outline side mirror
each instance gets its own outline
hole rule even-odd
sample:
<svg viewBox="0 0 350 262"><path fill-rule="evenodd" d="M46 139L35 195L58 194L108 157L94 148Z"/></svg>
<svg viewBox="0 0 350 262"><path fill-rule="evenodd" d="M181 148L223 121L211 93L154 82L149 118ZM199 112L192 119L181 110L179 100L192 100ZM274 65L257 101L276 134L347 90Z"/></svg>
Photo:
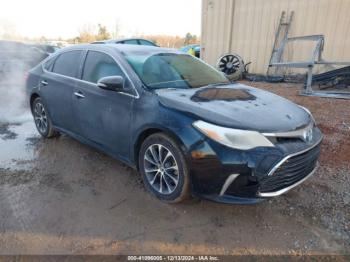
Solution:
<svg viewBox="0 0 350 262"><path fill-rule="evenodd" d="M102 89L114 91L119 92L123 90L124 88L124 78L121 76L111 76L107 77L104 77L99 80L97 84L98 87Z"/></svg>

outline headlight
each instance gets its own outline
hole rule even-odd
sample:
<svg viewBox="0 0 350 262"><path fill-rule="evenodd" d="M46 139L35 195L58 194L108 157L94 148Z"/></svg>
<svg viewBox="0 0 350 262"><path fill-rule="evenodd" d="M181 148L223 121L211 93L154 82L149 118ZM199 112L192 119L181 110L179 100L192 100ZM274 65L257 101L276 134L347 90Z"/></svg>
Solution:
<svg viewBox="0 0 350 262"><path fill-rule="evenodd" d="M265 136L258 132L228 128L215 125L199 120L193 123L193 126L205 135L215 141L226 146L237 149L243 150L247 150L258 147L274 147L274 144L268 140Z"/></svg>

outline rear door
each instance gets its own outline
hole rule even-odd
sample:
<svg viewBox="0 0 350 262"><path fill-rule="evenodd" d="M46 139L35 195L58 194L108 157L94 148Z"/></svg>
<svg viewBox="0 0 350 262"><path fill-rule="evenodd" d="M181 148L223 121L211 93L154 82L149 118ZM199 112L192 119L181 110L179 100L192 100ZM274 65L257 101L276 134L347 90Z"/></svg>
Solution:
<svg viewBox="0 0 350 262"><path fill-rule="evenodd" d="M80 129L79 133L88 139L101 146L122 158L127 159L129 152L130 130L132 115L132 108L135 97L135 90L132 88L131 83L117 62L108 54L96 51L89 51L86 56L82 76L82 80L75 88L75 96L73 99L73 105L76 121L79 125ZM98 80L107 76L119 76L124 76L125 82L125 92L121 93L113 91L101 89L97 85Z"/></svg>
<svg viewBox="0 0 350 262"><path fill-rule="evenodd" d="M48 64L44 64L44 72L40 81L40 93L52 119L54 125L72 132L76 131L73 114L72 113L72 97L79 73L83 51L75 50L63 53L53 60L49 60Z"/></svg>

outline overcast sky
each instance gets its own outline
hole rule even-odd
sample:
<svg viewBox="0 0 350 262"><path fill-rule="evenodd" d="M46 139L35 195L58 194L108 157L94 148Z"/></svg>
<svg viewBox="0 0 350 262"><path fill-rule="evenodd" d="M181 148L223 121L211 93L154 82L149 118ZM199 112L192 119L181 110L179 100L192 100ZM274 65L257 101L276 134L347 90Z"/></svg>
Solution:
<svg viewBox="0 0 350 262"><path fill-rule="evenodd" d="M146 34L151 34L184 35L188 32L195 34L200 35L201 16L201 0L84 0L60 0L56 1L44 0L6 0L1 4L0 13L0 25L6 25L7 28L12 28L20 34L24 36L35 37L45 36L51 38L55 38L60 37L67 38L76 36L81 28L87 24L93 25L99 23L105 25L112 31L117 20L121 28L121 35L128 36Z"/></svg>

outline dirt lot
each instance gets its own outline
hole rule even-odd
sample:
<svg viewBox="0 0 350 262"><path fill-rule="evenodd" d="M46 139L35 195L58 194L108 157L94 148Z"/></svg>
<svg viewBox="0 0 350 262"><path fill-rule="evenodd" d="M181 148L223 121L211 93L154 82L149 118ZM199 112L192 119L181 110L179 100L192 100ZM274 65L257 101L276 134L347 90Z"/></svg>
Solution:
<svg viewBox="0 0 350 262"><path fill-rule="evenodd" d="M312 112L325 135L319 169L313 177L302 185L285 195L254 206L225 205L194 199L182 204L172 205L164 204L150 196L145 190L138 173L115 160L65 136L50 140L46 140L39 138L28 114L12 120L4 120L0 125L0 254L168 254L298 254L349 253L350 247L350 101L303 97L297 95L299 89L296 85L284 84L248 83L279 94L309 108Z"/></svg>

